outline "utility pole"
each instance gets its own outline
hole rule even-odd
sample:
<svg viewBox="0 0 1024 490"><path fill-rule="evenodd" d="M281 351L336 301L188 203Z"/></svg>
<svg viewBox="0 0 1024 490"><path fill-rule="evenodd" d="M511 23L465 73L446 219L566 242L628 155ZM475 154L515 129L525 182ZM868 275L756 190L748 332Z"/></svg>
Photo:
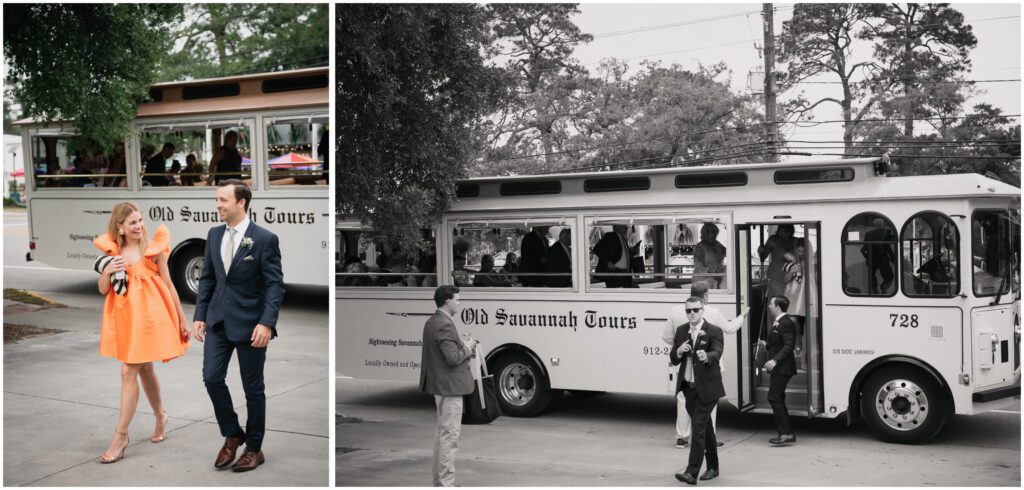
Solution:
<svg viewBox="0 0 1024 490"><path fill-rule="evenodd" d="M778 162L777 147L776 100L774 70L774 59L775 55L774 36L773 3L763 3L764 37L764 61L765 83L766 124L767 148L769 153L768 162Z"/></svg>

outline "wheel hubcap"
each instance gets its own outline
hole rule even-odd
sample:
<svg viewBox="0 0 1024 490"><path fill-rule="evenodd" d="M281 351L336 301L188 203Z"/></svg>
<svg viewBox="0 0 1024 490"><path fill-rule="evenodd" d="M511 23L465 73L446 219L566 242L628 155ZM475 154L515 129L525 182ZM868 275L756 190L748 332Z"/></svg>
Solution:
<svg viewBox="0 0 1024 490"><path fill-rule="evenodd" d="M197 256L189 259L185 265L185 275L186 285L193 294L198 294L198 283L201 275L204 258L201 256Z"/></svg>
<svg viewBox="0 0 1024 490"><path fill-rule="evenodd" d="M909 431L920 427L928 417L929 401L923 389L914 382L903 379L896 379L888 382L879 389L875 396L875 408L880 419L890 428L901 431Z"/></svg>
<svg viewBox="0 0 1024 490"><path fill-rule="evenodd" d="M526 365L519 363L512 363L503 368L499 378L500 391L503 399L513 406L523 406L527 404L532 400L536 393L536 384L534 375L531 369Z"/></svg>

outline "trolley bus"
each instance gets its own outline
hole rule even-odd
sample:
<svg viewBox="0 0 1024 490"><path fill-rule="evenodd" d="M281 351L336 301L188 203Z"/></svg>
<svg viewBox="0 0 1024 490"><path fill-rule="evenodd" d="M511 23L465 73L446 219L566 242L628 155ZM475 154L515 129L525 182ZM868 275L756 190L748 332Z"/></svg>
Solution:
<svg viewBox="0 0 1024 490"><path fill-rule="evenodd" d="M18 121L31 170L26 172L26 195L31 239L27 260L37 260L58 268L89 269L98 253L91 241L105 230L114 203L128 199L140 205L148 225L166 224L174 240L169 265L177 288L182 297L194 300L202 266L205 241L209 228L220 223L213 195L217 181L227 178L242 178L254 191L249 218L279 235L286 281L293 284L328 285L328 246L331 227L329 204L328 67L151 85L149 102L138 105L132 133L113 148L95 148L82 141L72 123L43 124L29 119Z"/></svg>
<svg viewBox="0 0 1024 490"><path fill-rule="evenodd" d="M924 442L939 432L952 414L975 414L1015 404L1020 392L1020 326L1019 313L1020 189L977 174L893 177L886 159L860 158L789 164L762 164L470 179L457 184L457 197L436 228L424 231L424 252L404 257L387 257L359 223L339 219L337 226L337 370L342 376L418 381L422 325L433 312L432 291L436 284L462 285L459 330L482 342L504 414L531 417L542 413L564 390L605 391L672 395L675 383L661 334L673 307L684 302L695 279L711 284L710 302L729 317L751 309L743 328L727 337L723 362L727 402L746 412L769 413L767 376L752 365L752 349L767 324L766 298L782 291L801 297L788 311L800 321L798 373L787 386L789 412L808 417L864 419L882 440L907 443ZM571 267L560 270L525 269L527 235L540 234L551 251L564 238ZM629 251L628 266L618 271L597 268L599 243L618 232ZM803 272L795 289L776 255L759 253L774 235L776 243L792 242L791 259ZM713 244L721 253L710 262L700 249Z"/></svg>

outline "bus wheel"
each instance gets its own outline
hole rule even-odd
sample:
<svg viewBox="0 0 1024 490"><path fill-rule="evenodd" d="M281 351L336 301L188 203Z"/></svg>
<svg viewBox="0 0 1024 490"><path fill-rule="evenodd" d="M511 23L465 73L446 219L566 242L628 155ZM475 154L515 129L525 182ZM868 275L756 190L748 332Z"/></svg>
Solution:
<svg viewBox="0 0 1024 490"><path fill-rule="evenodd" d="M937 383L919 370L906 367L891 367L881 369L869 376L864 385L861 397L861 411L870 428L880 439L890 442L906 444L914 444L926 442L935 436L945 424L948 414L945 397Z"/></svg>
<svg viewBox="0 0 1024 490"><path fill-rule="evenodd" d="M518 417L533 417L544 411L555 398L554 391L550 389L549 381L536 363L530 356L520 352L510 352L499 357L495 362L491 372L496 374L496 383L498 390L499 403L503 414Z"/></svg>
<svg viewBox="0 0 1024 490"><path fill-rule="evenodd" d="M191 245L181 250L176 254L174 263L173 282L181 299L195 303L198 291L198 284L201 273L204 260L204 250L203 246L197 244Z"/></svg>

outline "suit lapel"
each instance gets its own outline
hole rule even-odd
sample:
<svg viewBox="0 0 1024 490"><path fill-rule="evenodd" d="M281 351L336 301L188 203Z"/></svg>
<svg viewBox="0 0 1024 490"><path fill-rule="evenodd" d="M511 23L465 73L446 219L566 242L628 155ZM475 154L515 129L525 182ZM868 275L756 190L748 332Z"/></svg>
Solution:
<svg viewBox="0 0 1024 490"><path fill-rule="evenodd" d="M220 272L221 274L226 276L224 266L222 249L224 234L226 233L227 225L222 225L215 229L213 240L214 249L213 253L214 265Z"/></svg>
<svg viewBox="0 0 1024 490"><path fill-rule="evenodd" d="M232 266L231 270L235 270L235 265L239 263L246 254L251 251L251 248L246 248L240 243L236 250L233 258L232 259ZM251 238L253 234L256 225L250 221L250 223L245 232L242 241L244 242L245 238ZM227 273L230 274L230 271Z"/></svg>

